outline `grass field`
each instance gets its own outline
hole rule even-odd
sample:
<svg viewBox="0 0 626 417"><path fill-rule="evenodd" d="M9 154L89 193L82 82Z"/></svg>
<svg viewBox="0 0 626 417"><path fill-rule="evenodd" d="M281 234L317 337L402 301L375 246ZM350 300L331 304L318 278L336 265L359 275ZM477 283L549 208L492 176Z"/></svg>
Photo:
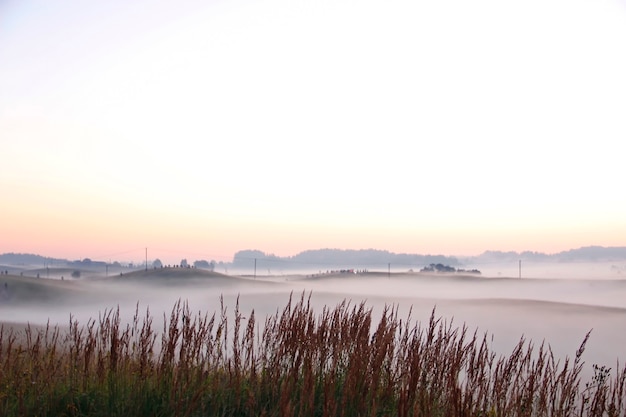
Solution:
<svg viewBox="0 0 626 417"><path fill-rule="evenodd" d="M626 370L595 369L594 379L583 385L580 380L585 339L572 359L556 360L548 347L521 339L509 357L497 357L489 348L488 337L451 324L432 315L427 323L413 322L410 317L400 318L394 308L386 309L377 324L370 309L364 304L352 305L347 302L316 313L305 296L288 303L281 312L258 323L253 311L243 315L236 304L230 320L225 307L211 316L193 313L185 303L176 303L161 329L155 328L149 313L142 317L138 310L132 322L124 325L117 310L110 310L82 326L71 321L68 329L26 327L20 339L13 331L2 330L0 342L0 414L4 416L44 415L68 416L243 415L359 416L370 415L486 416L623 415L626 410Z"/></svg>

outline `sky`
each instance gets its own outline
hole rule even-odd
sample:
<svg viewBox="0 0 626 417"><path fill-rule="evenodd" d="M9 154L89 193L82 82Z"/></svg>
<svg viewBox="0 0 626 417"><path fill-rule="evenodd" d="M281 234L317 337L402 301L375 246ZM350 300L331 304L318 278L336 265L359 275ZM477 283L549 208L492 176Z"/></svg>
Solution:
<svg viewBox="0 0 626 417"><path fill-rule="evenodd" d="M146 247L151 257L229 260L237 250L256 249L282 256L317 248L382 249L403 253L474 255L488 250L556 252L587 245L626 246L626 144L626 0L441 0L254 0L158 1L0 0L0 252L24 252L71 259L142 258Z"/></svg>

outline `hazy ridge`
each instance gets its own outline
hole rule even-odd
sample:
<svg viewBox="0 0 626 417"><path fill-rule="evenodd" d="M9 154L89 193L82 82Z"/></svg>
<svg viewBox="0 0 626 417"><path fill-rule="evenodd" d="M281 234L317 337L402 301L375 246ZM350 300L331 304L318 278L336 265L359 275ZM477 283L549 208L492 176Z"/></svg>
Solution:
<svg viewBox="0 0 626 417"><path fill-rule="evenodd" d="M358 268L385 269L390 263L395 267L405 267L409 268L425 266L438 263L453 266L461 266L467 264L526 261L541 262L576 262L621 261L626 260L626 247L587 246L551 254L541 252L525 251L521 252L490 250L476 256L461 257L439 254L426 254L396 253L385 250L373 249L335 249L331 248L307 250L291 256L279 256L259 250L241 250L235 253L231 262L211 262L213 266L225 270L229 268L251 270L256 266L259 270L314 270L318 268L327 269ZM17 253L0 253L0 265L25 266L39 265L60 267L101 268L108 264L120 266L118 261L106 262L87 258L82 260L71 260L60 258L52 258L37 254ZM150 265L155 260L149 260Z"/></svg>

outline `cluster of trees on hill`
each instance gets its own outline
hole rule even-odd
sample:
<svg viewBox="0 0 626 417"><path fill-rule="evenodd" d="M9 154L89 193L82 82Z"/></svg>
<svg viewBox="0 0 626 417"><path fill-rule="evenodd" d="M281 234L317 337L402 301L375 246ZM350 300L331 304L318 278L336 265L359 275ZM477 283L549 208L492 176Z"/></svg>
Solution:
<svg viewBox="0 0 626 417"><path fill-rule="evenodd" d="M77 260L72 262L68 262L68 264L74 266L78 267L93 268L101 268L105 267L108 263L103 261L94 261L89 258L86 258L82 260ZM119 262L114 262L113 265L119 267L121 267L121 263L120 265Z"/></svg>
<svg viewBox="0 0 626 417"><path fill-rule="evenodd" d="M188 260L184 258L181 260L179 264L171 265L164 265L161 260L157 258L152 263L152 268L157 269L168 267L192 268L205 269L212 271L214 271L216 264L214 260L209 261L203 260L197 260L192 263L194 264L189 264Z"/></svg>
<svg viewBox="0 0 626 417"><path fill-rule="evenodd" d="M474 269L469 270L463 269L459 269L446 265L440 264L431 264L421 269L420 272L426 272L449 273L456 273L477 274L481 274L480 270Z"/></svg>

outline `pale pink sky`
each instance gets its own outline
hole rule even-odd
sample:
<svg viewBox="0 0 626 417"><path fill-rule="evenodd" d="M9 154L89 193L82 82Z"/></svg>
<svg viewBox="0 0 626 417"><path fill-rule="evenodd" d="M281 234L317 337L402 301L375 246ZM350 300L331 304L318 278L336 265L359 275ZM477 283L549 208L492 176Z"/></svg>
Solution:
<svg viewBox="0 0 626 417"><path fill-rule="evenodd" d="M0 3L0 138L2 142L0 252L30 252L73 259L123 253L140 259L146 246L155 257L229 260L239 249L258 249L283 256L315 248L375 248L401 252L470 255L489 250L526 250L555 252L585 245L626 246L624 151L626 98L626 6L619 0L469 1L339 0L315 2L277 0L191 1L168 3L111 1L99 5L72 0L45 2L26 0Z"/></svg>

